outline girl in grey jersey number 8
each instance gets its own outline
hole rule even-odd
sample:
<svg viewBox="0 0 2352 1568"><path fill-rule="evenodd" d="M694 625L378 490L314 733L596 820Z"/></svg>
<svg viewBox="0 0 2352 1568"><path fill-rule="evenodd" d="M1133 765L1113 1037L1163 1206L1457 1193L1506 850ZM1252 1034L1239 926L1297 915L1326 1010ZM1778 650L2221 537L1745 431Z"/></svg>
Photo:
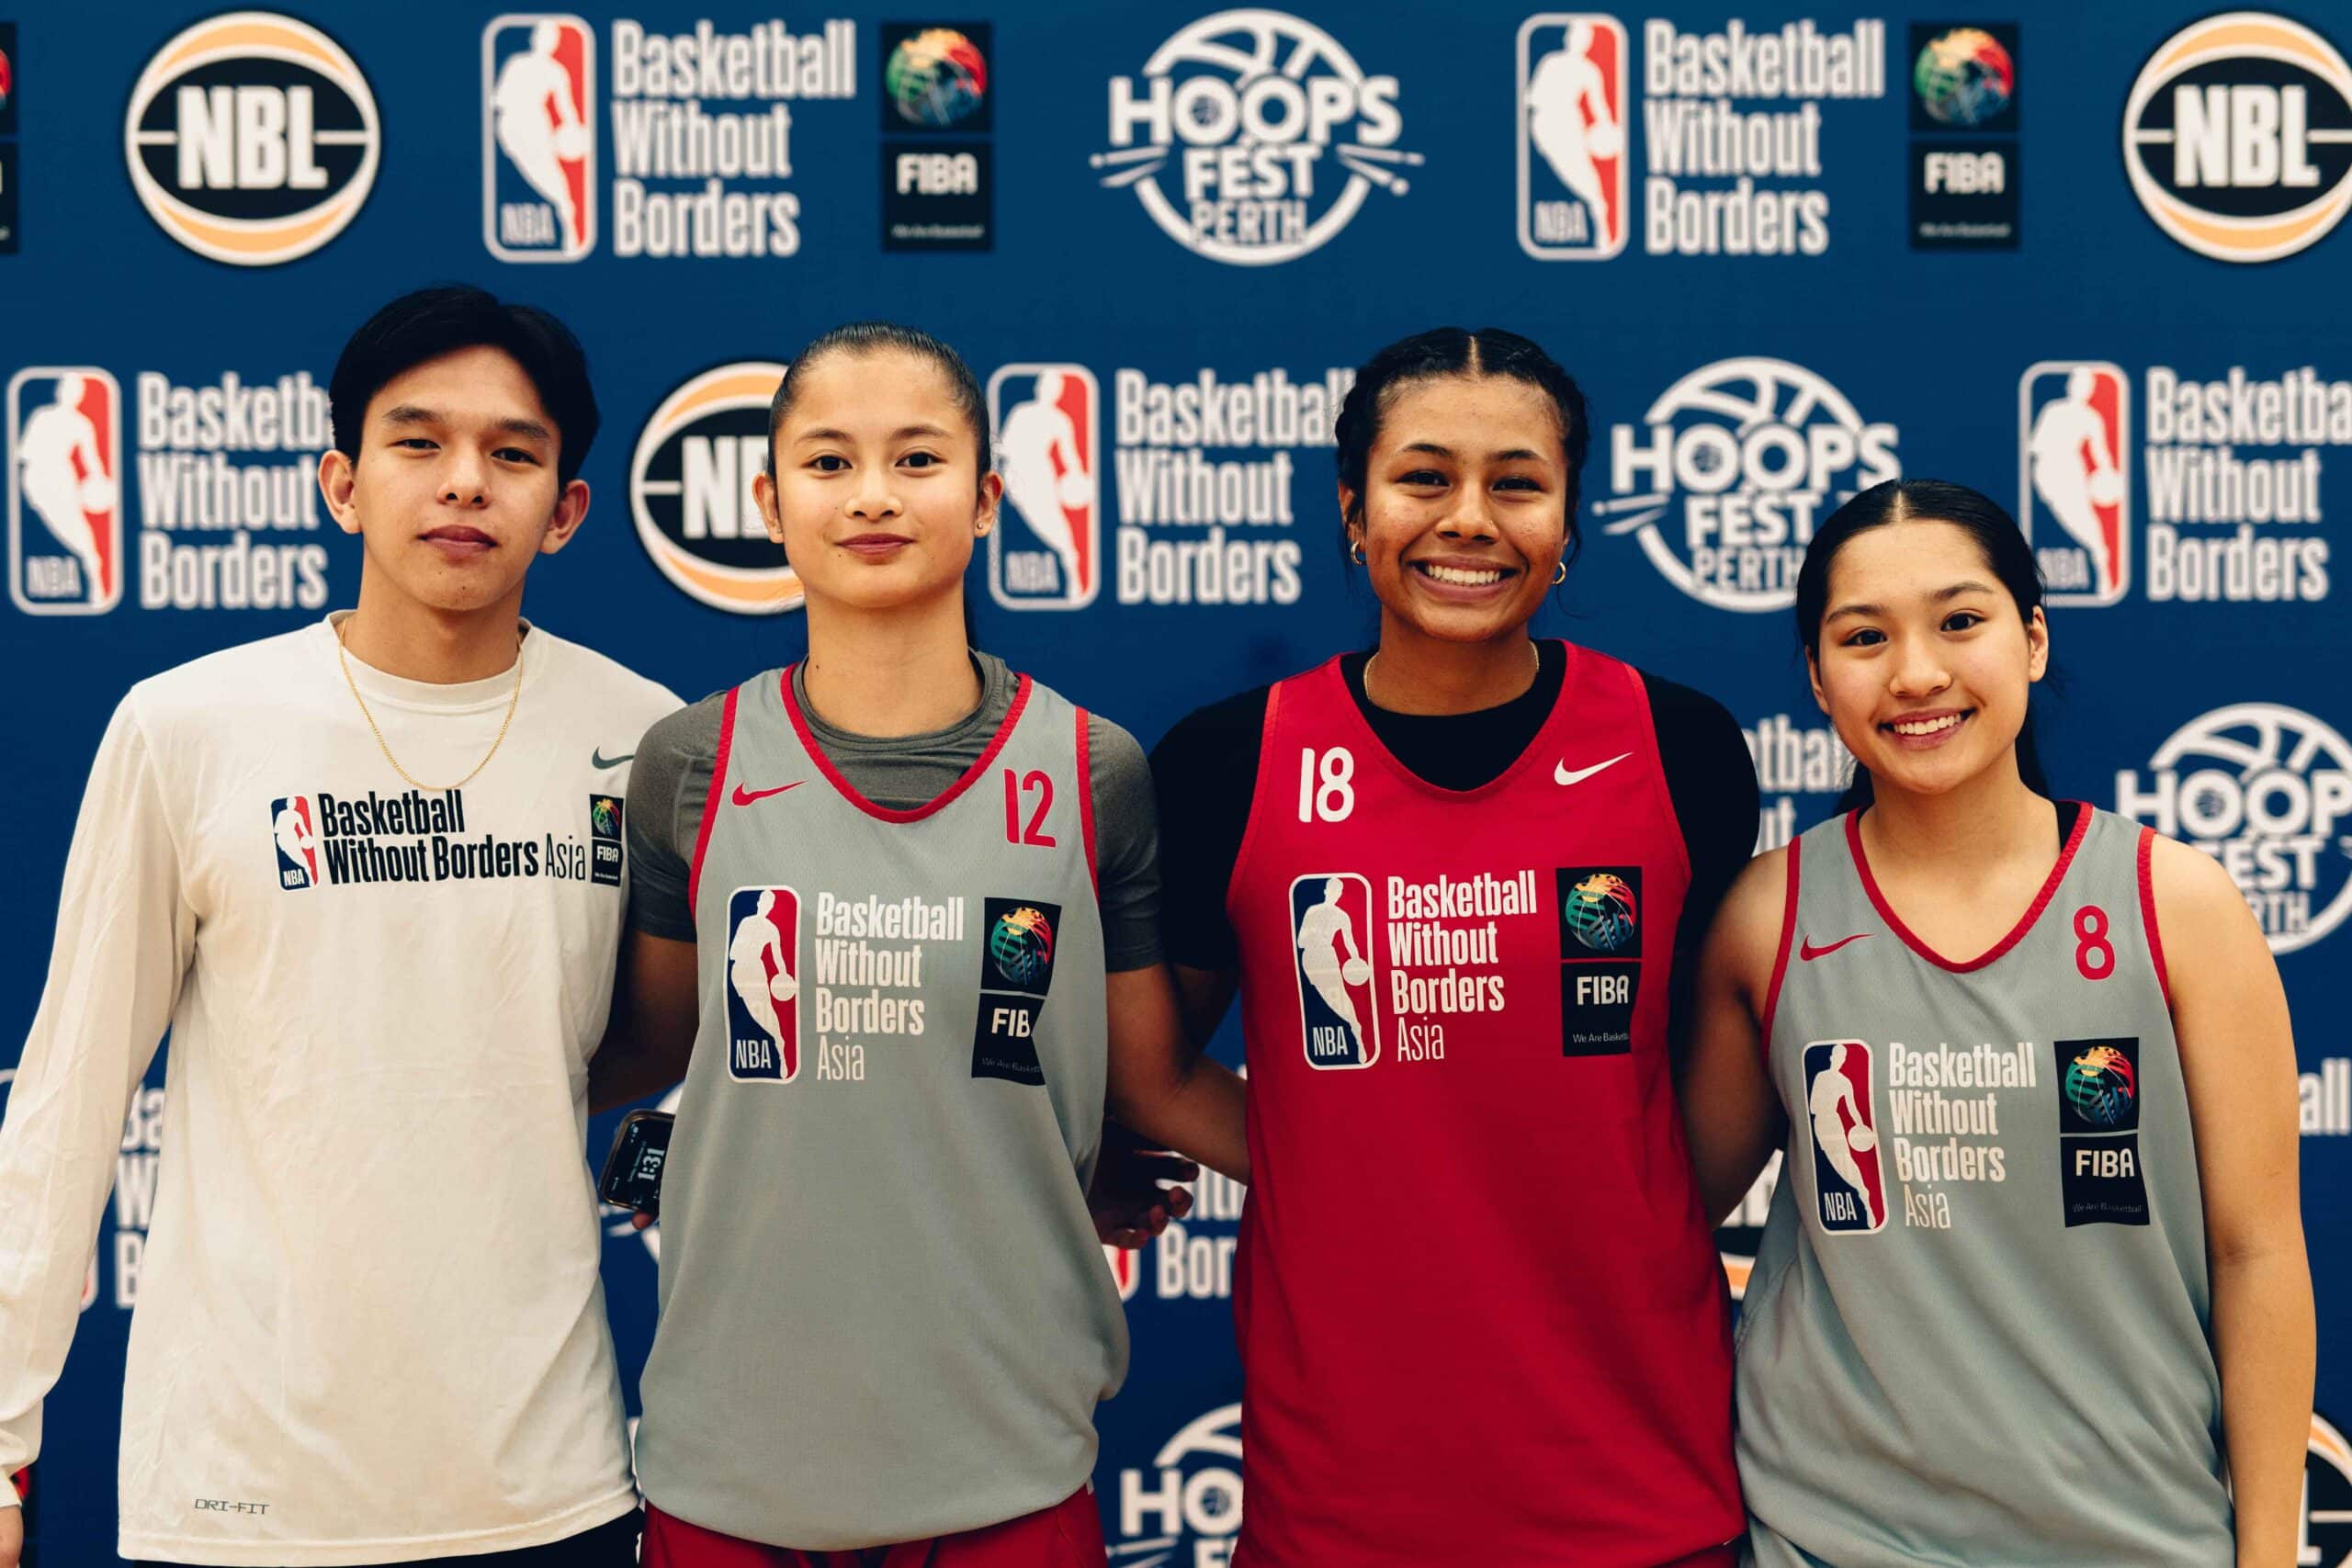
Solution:
<svg viewBox="0 0 2352 1568"><path fill-rule="evenodd" d="M2047 668L2050 640L2033 554L2007 513L1977 491L1937 481L1893 480L1860 493L1829 518L1812 542L1796 588L1797 627L1815 699L1860 764L1847 812L1749 865L1722 908L1706 946L1680 1092L1703 1199L1720 1221L1780 1146L1785 1156L1744 1307L1737 1350L1738 1455L1754 1562L1774 1568L1945 1564L2274 1568L2292 1562L2313 1373L2314 1312L2298 1211L2295 1059L2285 998L2265 940L2230 877L2214 859L2101 810L2046 799L2030 750L2027 696Z"/></svg>

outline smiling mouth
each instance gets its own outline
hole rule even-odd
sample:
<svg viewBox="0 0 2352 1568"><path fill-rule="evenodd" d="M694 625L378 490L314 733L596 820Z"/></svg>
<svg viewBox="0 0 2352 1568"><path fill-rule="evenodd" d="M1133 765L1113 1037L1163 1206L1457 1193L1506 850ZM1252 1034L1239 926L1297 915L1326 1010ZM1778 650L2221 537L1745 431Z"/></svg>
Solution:
<svg viewBox="0 0 2352 1568"><path fill-rule="evenodd" d="M1881 731L1904 739L1918 739L1942 736L1955 730L1974 716L1976 709L1967 709L1886 721L1877 727Z"/></svg>
<svg viewBox="0 0 2352 1568"><path fill-rule="evenodd" d="M1487 587L1518 574L1514 570L1498 567L1464 568L1430 561L1409 562L1410 570L1431 581L1451 586L1473 588Z"/></svg>

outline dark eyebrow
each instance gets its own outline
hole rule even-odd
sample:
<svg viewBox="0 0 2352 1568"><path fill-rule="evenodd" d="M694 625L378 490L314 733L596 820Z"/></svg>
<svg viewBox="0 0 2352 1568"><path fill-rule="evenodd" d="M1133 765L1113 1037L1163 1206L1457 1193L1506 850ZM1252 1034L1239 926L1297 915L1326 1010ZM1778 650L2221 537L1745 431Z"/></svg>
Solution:
<svg viewBox="0 0 2352 1568"><path fill-rule="evenodd" d="M552 442L555 438L554 432L542 423L524 417L515 417L499 421L495 428L503 432L544 442Z"/></svg>
<svg viewBox="0 0 2352 1568"><path fill-rule="evenodd" d="M1490 461L1541 460L1543 454L1523 447L1498 451L1490 454ZM1409 444L1399 449L1406 452L1422 452L1447 458L1457 457L1453 450L1440 444L1423 441Z"/></svg>
<svg viewBox="0 0 2352 1568"><path fill-rule="evenodd" d="M1991 586L1971 580L1938 591L1930 595L1930 603L1942 603L1971 593L1990 593L1996 591ZM1840 606L1823 616L1824 624L1847 616L1875 616L1884 614L1883 607L1876 604L1859 604Z"/></svg>
<svg viewBox="0 0 2352 1568"><path fill-rule="evenodd" d="M1971 580L1942 589L1931 596L1932 602L1940 603L1971 593L1990 593L1996 591L1989 585Z"/></svg>
<svg viewBox="0 0 2352 1568"><path fill-rule="evenodd" d="M389 409L380 416L382 423L397 425L435 424L443 422L443 416L438 412L413 405L402 404Z"/></svg>
<svg viewBox="0 0 2352 1568"><path fill-rule="evenodd" d="M1823 617L1824 626L1841 617L1855 616L1875 616L1883 613L1882 607L1875 604L1849 604L1831 611Z"/></svg>
<svg viewBox="0 0 2352 1568"><path fill-rule="evenodd" d="M951 433L944 428L926 423L918 423L902 427L891 433L888 439L893 442L916 437L947 437ZM830 427L821 427L803 432L796 438L796 442L828 441L848 444L854 440L848 433Z"/></svg>
<svg viewBox="0 0 2352 1568"><path fill-rule="evenodd" d="M382 423L396 426L440 425L447 423L447 416L439 412L414 405L401 404L388 410L379 417ZM544 442L552 442L555 438L554 431L541 422L523 417L514 417L498 421L493 428L499 432Z"/></svg>

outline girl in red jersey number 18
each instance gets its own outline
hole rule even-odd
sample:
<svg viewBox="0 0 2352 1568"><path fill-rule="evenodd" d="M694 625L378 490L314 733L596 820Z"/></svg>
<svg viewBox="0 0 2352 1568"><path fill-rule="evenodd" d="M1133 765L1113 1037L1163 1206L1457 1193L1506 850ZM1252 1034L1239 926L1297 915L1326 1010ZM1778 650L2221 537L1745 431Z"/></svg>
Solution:
<svg viewBox="0 0 2352 1568"><path fill-rule="evenodd" d="M1700 1213L1671 1094L1666 1046L1677 951L1753 846L1756 793L1743 739L1720 705L1589 649L1530 639L1528 623L1570 560L1589 423L1577 383L1535 344L1512 333L1439 329L1385 348L1361 370L1337 426L1344 540L1381 603L1378 647L1199 711L1174 728L1154 755L1168 846L1165 931L1196 1036L1206 1035L1238 991L1249 1065L1251 1171L1235 1307L1244 1362L1245 1512L1236 1563L1268 1568L1481 1562L1611 1568L1724 1562L1742 1522L1731 1456L1729 1348L1722 1273ZM1346 1223L1380 1171L1379 1223Z"/></svg>

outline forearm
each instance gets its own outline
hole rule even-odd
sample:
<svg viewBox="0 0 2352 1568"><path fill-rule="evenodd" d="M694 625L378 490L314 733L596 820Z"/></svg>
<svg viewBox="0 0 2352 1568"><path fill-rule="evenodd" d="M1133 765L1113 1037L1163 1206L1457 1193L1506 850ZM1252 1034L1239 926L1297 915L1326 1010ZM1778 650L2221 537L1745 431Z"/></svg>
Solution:
<svg viewBox="0 0 2352 1568"><path fill-rule="evenodd" d="M2299 1227L2295 1235L2253 1255L2213 1260L2211 1328L2222 1382L2223 1429L2236 1515L2238 1568L2280 1568L2296 1561L2299 1512L2310 1426L2315 1360L2315 1320L2309 1271Z"/></svg>
<svg viewBox="0 0 2352 1568"><path fill-rule="evenodd" d="M1246 1134L1246 1086L1239 1075L1204 1054L1198 1054L1180 1071L1145 1093L1114 1089L1109 1111L1115 1119L1156 1145L1170 1148L1237 1181L1247 1184L1250 1176Z"/></svg>

